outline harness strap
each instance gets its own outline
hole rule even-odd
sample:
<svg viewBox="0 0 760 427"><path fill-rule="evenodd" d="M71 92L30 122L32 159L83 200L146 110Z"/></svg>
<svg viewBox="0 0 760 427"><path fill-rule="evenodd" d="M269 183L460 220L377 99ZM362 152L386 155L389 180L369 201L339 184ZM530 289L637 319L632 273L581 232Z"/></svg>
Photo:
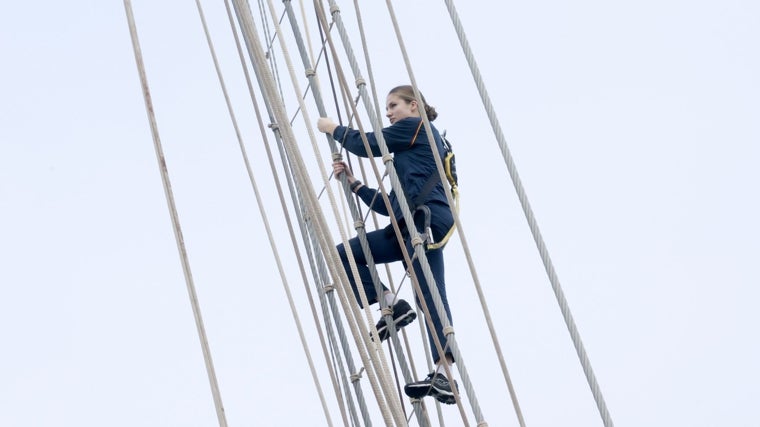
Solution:
<svg viewBox="0 0 760 427"><path fill-rule="evenodd" d="M432 229L430 228L431 220L432 215L429 207L423 204L415 209L415 214L418 210L423 212L423 231L424 232L420 233L424 243L425 243L425 249L427 250L429 245L434 243L434 238L432 233Z"/></svg>
<svg viewBox="0 0 760 427"><path fill-rule="evenodd" d="M419 123L415 133L409 145L410 148L416 141L418 135L422 126L423 122L421 119Z"/></svg>
<svg viewBox="0 0 760 427"><path fill-rule="evenodd" d="M413 206L423 205L427 200L427 198L440 180L440 177L436 170L428 178L420 191L413 201Z"/></svg>
<svg viewBox="0 0 760 427"><path fill-rule="evenodd" d="M434 172L428 177L421 190L413 200L407 198L407 202L414 215L418 210L423 210L424 220L424 227L423 236L426 251L429 250L439 249L445 245L453 234L455 227L453 224L440 242L434 242L434 238L430 227L431 219L431 213L429 208L425 204L428 197L435 187L441 180L438 173ZM410 147L415 143L418 135L423 123L421 120L418 126L409 146ZM456 204L456 209L458 212L458 189L453 186L452 191Z"/></svg>

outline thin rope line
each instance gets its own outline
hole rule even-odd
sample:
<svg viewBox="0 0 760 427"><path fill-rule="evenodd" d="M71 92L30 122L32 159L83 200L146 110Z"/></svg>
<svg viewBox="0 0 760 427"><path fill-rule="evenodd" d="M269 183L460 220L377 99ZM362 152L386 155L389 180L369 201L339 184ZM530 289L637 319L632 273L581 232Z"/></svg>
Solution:
<svg viewBox="0 0 760 427"><path fill-rule="evenodd" d="M311 38L310 33L308 22L306 14L306 9L303 0L299 0L299 10L301 14L301 20L305 29L306 44L309 55L310 62L315 64L319 61L314 59L314 51Z"/></svg>
<svg viewBox="0 0 760 427"><path fill-rule="evenodd" d="M358 1L354 0L354 8L366 64L369 83L374 101L375 107L378 112L382 111L379 104L379 98L377 93L373 70L370 59L371 56L369 52L366 35L364 29L360 5ZM391 274L390 265L386 263L385 265L386 275L388 279L388 286L394 294L398 294L401 290L400 285L397 289L393 279L393 275ZM416 369L413 357L409 357L410 370L413 376L416 376ZM409 342L406 332L402 336L407 350L407 354L413 354L409 350ZM377 216L375 212L370 209L372 215L375 228L379 228ZM360 163L360 168L362 172L362 177L365 178L365 170L362 163ZM422 335L421 338L424 340L426 336Z"/></svg>
<svg viewBox="0 0 760 427"><path fill-rule="evenodd" d="M374 126L381 127L379 120L367 97L365 86L360 74L354 55L350 48L350 43L338 18L338 13L334 12L336 22L351 66L359 89L362 100ZM444 313L442 303L435 287L435 281L421 245L416 245L414 249L415 255L419 260L421 268L424 274L439 313ZM386 166L389 174L392 186L399 196L399 204L405 218L411 218L411 213L403 195L399 180L391 161ZM420 300L424 311L429 313L415 273L412 269L411 274L414 285L415 292ZM380 131L374 132L378 140L378 144L385 158L388 154L387 147ZM441 354L444 354L437 336L433 335L434 344ZM421 241L415 228L410 233L413 240ZM424 316L429 328L434 329L430 316ZM366 139L360 121L356 120L363 139ZM395 219L391 214L391 221L400 240ZM406 263L410 264L409 255L403 251ZM440 314L440 318L445 319L444 324L448 323L445 314ZM338 11L338 7L331 3L331 10ZM341 79L341 85L347 86L345 79ZM385 200L386 196L381 184L381 191ZM459 354L455 349L454 354ZM462 417L466 424L466 418ZM451 336L451 340L455 339ZM419 415L419 411L415 411Z"/></svg>
<svg viewBox="0 0 760 427"><path fill-rule="evenodd" d="M279 78L279 73L277 63L275 56L272 52L277 35L272 35L268 24L266 11L263 0L258 0L257 2L259 9L259 15L261 19L261 25L263 33L263 37L267 40L266 49L266 57L269 61L274 74L274 76L280 96L284 98L284 93L282 89L282 84Z"/></svg>
<svg viewBox="0 0 760 427"><path fill-rule="evenodd" d="M145 105L153 138L155 151L159 166L166 199L168 206L188 292L200 341L218 419L220 427L226 427L227 423L224 409L208 341L189 262L176 206L163 150L159 135L143 59L130 0L124 0L125 8L136 62L141 83Z"/></svg>
<svg viewBox="0 0 760 427"><path fill-rule="evenodd" d="M262 122L261 116L251 83L251 79L244 61L237 32L233 31L239 55L252 101L254 106L270 164L275 178L279 184L273 163L271 151L266 143L267 137L264 131L265 127ZM327 298L331 308L340 340L340 344L344 351L346 361L353 376L356 371L342 324L335 302L334 293L328 292ZM286 172L287 181L301 228L304 242L313 270L314 262L311 257L311 252L309 248L307 234L313 235L310 224L305 222L299 212L307 212L297 199L297 193L294 189L289 175ZM367 411L360 385L357 381L352 381L362 413L365 419L365 425L370 425ZM287 157L280 142L279 132L275 126L274 133L283 163L283 169L287 171L288 167ZM331 344L337 347L330 326L329 313L323 303L323 312ZM319 263L317 269L321 280L315 279L318 283L327 283L324 263ZM350 388L339 357L338 362L346 389ZM355 411L351 399L348 399L350 415L355 419ZM322 259L322 255L319 249L319 244L314 244L316 259ZM230 21L230 26L234 29L233 19L228 5L228 13ZM319 291L320 301L325 298L325 292ZM274 120L270 110L270 119ZM266 103L268 109L270 105ZM357 419L354 424L358 424Z"/></svg>
<svg viewBox="0 0 760 427"><path fill-rule="evenodd" d="M374 156L368 158L379 186L377 194L381 195L390 215L390 221L394 228L395 233L400 246L404 247L404 242L398 226L398 222L393 214L387 192L383 183L383 178L387 172L381 177ZM341 22L340 17L339 9L333 2L330 7L339 30L344 46L348 52L351 52L350 45ZM336 74L338 75L341 89L342 92L348 92L348 86L337 58L337 54L329 34L328 35L328 42L336 59ZM358 119L357 104L351 104L352 116L356 118L358 129L361 135L365 150L371 152L361 121ZM366 91L364 94L360 93L358 99L365 99L365 106L368 111L373 111L372 106L366 103ZM404 251L405 261L411 263L409 256ZM349 58L353 65L355 61L353 54L349 54ZM357 82L363 81L359 75ZM363 82L359 85L363 90ZM391 335L395 334L392 330ZM382 137L380 132L380 139Z"/></svg>
<svg viewBox="0 0 760 427"><path fill-rule="evenodd" d="M333 314L336 320L336 324L339 326L338 329L341 336L341 343L343 347L346 351L346 359L352 372L356 372L354 368L350 353L347 349L348 349L348 343L343 334L343 330L339 322L340 317L337 312L334 302L334 294L330 293L330 301L332 305L333 309ZM247 72L246 66L243 68L246 73L246 80L248 83L249 91L254 102L254 106L257 110L257 117L259 117L259 125L265 140L266 140L266 136L263 132L264 127L261 123L260 116L258 113L258 109L250 82L250 78ZM287 161L286 156L282 152L283 147L280 141L280 133L278 128L274 127L274 135L278 142L278 147L281 152L281 157L282 157L284 166L287 168ZM356 326L352 326L354 321L354 319L350 316L354 313L348 313L347 316L349 324L352 328L352 333L354 333L356 338L355 330ZM245 24L249 22L251 23L253 22L251 18L247 16L244 18L240 18L242 27L240 28L247 28ZM272 114L271 108L269 103L265 102L265 104L270 114L270 119L274 122L275 120ZM251 50L248 52L251 53L251 58L255 60L257 58L256 53L260 52ZM341 304L346 304L344 303L345 295L338 293L341 300ZM361 396L361 391L358 387L358 383L355 383L357 390L357 395ZM266 87L262 84L262 90L265 96L265 100L266 102L266 95L265 91ZM255 69L261 62L254 61L253 64ZM291 188L291 194L295 194L295 191ZM363 405L363 403L360 399L360 405ZM288 183L290 186L290 179L288 179ZM315 247L319 248L319 245L315 245ZM248 18L249 21L246 21L245 18ZM248 31L252 32L255 30L250 30ZM242 52L240 55L242 60ZM371 380L375 377L371 376ZM366 356L366 353L361 356ZM259 79L260 83L261 85L261 79ZM236 38L237 41L237 35ZM238 44L239 47L239 41Z"/></svg>
<svg viewBox="0 0 760 427"><path fill-rule="evenodd" d="M601 416L606 427L613 427L613 423L583 344L552 262L538 226L505 138L473 54L452 0L444 0L472 74L501 150L508 170L542 260L553 290L566 324Z"/></svg>
<svg viewBox="0 0 760 427"><path fill-rule="evenodd" d="M369 325L374 325L371 313L367 310L369 310L369 304L366 304L366 296L362 294L363 289L359 287L360 291L360 295L365 304L363 304L365 307L365 313L367 317ZM391 394L385 394L389 397L389 403L393 405L394 409L394 416L396 413L396 409L399 409L400 402L394 399L390 399ZM385 366L385 358L379 358L379 362L384 366L378 375L387 375L388 370ZM346 244L345 235L342 233L341 237L343 238L344 244L347 250L349 257L352 257L350 246ZM351 266L352 273L358 282L361 280L357 278L357 273L355 270L355 261ZM369 249L365 245L365 242L361 242L363 239L360 238L360 242L362 243L362 246L365 246L363 249L367 255ZM373 348L381 353L382 353L382 347L372 345ZM385 392L388 393L391 391L386 388L386 382L382 383ZM370 345L368 341L367 342L368 338L365 334L364 340L365 345ZM364 227L359 228L360 233L360 237ZM324 17L320 14L320 19L324 21ZM322 26L327 27L326 22L323 22ZM331 201L333 200L330 191L327 192L331 197ZM334 248L329 248L330 252L334 252ZM318 156L318 151L315 146L315 152ZM320 170L324 169L320 162ZM329 189L329 185L325 184L328 189ZM377 332L372 331L376 336ZM293 83L297 85L297 80ZM312 144L314 140L312 136ZM372 272L375 270L371 269L370 271ZM328 35L328 42L329 40L329 32ZM314 91L316 96L317 91ZM320 105L321 109L321 103L317 103ZM344 282L341 283L346 286ZM325 174L323 173L323 179ZM372 273L376 275L376 272ZM335 207L332 208L335 209Z"/></svg>
<svg viewBox="0 0 760 427"><path fill-rule="evenodd" d="M274 79L265 65L266 60L260 47L259 40L254 24L248 15L239 16L250 54L257 74L261 76L260 80L266 99L270 99L273 113L279 124L278 128L289 157L295 162L293 170L298 186L306 190L303 194L308 207L314 215L313 219L322 247L333 249L326 252L328 264L334 277L340 277L343 283L348 282L344 271L338 267L339 261L328 232L328 228L321 213L319 204L314 197L315 193L307 174L306 168L301 157L291 128L289 124L276 90L272 84ZM346 311L350 307L344 287L338 286L341 303ZM362 339L356 328L358 324L350 323L352 332L355 340ZM372 368L367 370L371 385L377 384ZM328 195L334 210L336 206L330 187L328 186ZM236 11L244 10L241 0L235 0ZM367 361L368 356L360 345L359 350L363 360ZM326 181L326 174L323 167L320 167L323 181ZM381 409L384 407L382 403L382 396L376 393L376 396L381 403ZM308 128L310 139L314 142L313 132ZM345 242L345 234L343 238Z"/></svg>
<svg viewBox="0 0 760 427"><path fill-rule="evenodd" d="M290 1L285 1L284 3L289 20L299 49L304 66L306 70L306 74L309 79L309 85L312 89L312 93L316 99L322 99L319 95L319 87L314 78L313 68L302 39L300 31L298 28ZM370 423L361 391L361 388L357 385L356 389L357 397L360 407L365 418L366 423ZM286 62L289 57L286 52ZM298 111L302 111L300 104ZM278 26L277 31L282 31ZM303 103L303 97L299 102Z"/></svg>
<svg viewBox="0 0 760 427"><path fill-rule="evenodd" d="M280 43L280 47L283 53L283 56L286 62L292 85L295 89L296 93L300 93L298 80L295 75L295 71L287 47L284 43ZM306 109L302 99L298 98L304 119L311 135L312 146L316 157L319 157L319 150L315 143L307 109ZM393 413L396 414L396 411L400 411L399 402L393 399L389 399L388 402L394 410ZM282 40L282 33L279 24L275 22L275 30L280 40ZM271 15L275 17L275 10L271 0L268 1ZM387 371L384 358L378 358L382 366L383 364L383 370ZM326 175L321 161L319 165L324 177ZM388 389L384 381L383 383L384 389ZM303 57L304 61L308 59L304 54ZM305 171L298 171L300 172L305 174ZM350 253L350 248L346 251ZM368 308L368 303L364 306ZM376 282L379 284L379 280Z"/></svg>
<svg viewBox="0 0 760 427"><path fill-rule="evenodd" d="M455 360L465 390L469 399L472 410L479 425L485 423L480 407L460 350L454 333L447 335L447 344ZM400 30L391 1L385 0L389 12L399 46L402 53L415 95L420 105L424 105L420 95ZM444 177L443 168L438 150L434 140L431 127L425 109L421 108L420 113L425 126L435 163L440 176ZM435 307L445 330L453 330L448 320L437 288L430 290L432 295ZM463 420L466 424L466 417L457 391L454 390L455 399ZM455 206L449 187L443 185L450 206ZM420 263L427 263L422 250L417 250ZM444 368L448 377L452 378L449 365L444 363ZM452 208L452 214L458 223L458 218L456 210Z"/></svg>
<svg viewBox="0 0 760 427"><path fill-rule="evenodd" d="M336 92L335 91L335 86L333 78L333 74L326 48L327 41L327 37L324 33L325 31L319 18L320 13L315 4L315 12L317 19L317 25L321 42L320 57L324 54L325 63L326 67L332 95L335 108L336 108L337 118L341 126L342 124L342 116ZM329 33L332 29L332 22L329 27L326 32ZM314 64L314 68L315 70L318 64ZM343 100L345 104L346 101L344 95Z"/></svg>
<svg viewBox="0 0 760 427"><path fill-rule="evenodd" d="M406 370L405 366L406 366L405 360L403 358L403 352L399 353L399 361L402 367ZM361 299L366 301L366 297L362 295L363 291L363 288L359 287L360 300ZM372 326L374 325L374 321L372 319L370 314L367 314L368 320L368 321ZM360 242L362 239L362 233L364 230L363 226L358 230L359 232L359 236ZM341 93L345 94L348 91L342 87L341 88ZM321 103L318 102L318 106L320 109L320 113L322 113L323 107L322 109ZM389 272L389 268L386 264L386 271ZM382 293L379 289L377 294L382 295ZM316 95L317 95L316 88L315 86L314 93ZM370 271L372 272L375 270L370 266L371 267ZM338 13L336 12L338 11L333 9L333 13ZM366 255L367 249L368 248L364 248L365 253ZM385 368L382 372L388 372ZM352 259L352 255L348 255L350 256L348 257ZM328 37L328 42L330 41L329 38L329 34ZM355 115L356 114L354 110L353 115ZM395 334L395 331L390 334ZM337 63L337 57L336 59L336 65ZM346 97L344 95L344 101ZM348 191L347 194L351 194ZM381 301L382 304L385 301ZM325 26L324 22L322 25ZM331 139L331 144L333 144L332 141ZM352 269L354 268L352 264ZM375 168L376 173L377 175L377 172ZM334 90L333 88L333 92L334 94ZM373 333L377 333L375 332L373 331ZM323 19L325 18L320 18ZM408 373L407 376L409 375Z"/></svg>
<svg viewBox="0 0 760 427"><path fill-rule="evenodd" d="M199 0L195 0L208 45L228 111L238 142L247 172L255 194L258 206L270 240L270 244L280 272L283 286L287 296L304 352L306 356L328 423L332 424L324 395L316 371L308 344L305 338L299 317L294 305L292 295L286 278L282 269L278 250L274 241L263 204L262 204L257 184L245 147L219 64L213 43L210 36L202 7ZM283 198L279 180L275 179L286 222L294 248L299 268L311 307L313 318L318 318L311 293L308 284L302 258L300 254L293 230L292 222L289 215ZM345 412L345 407L340 396L339 387L335 373L328 364L328 370L339 401L339 405L344 424L348 424L347 416ZM325 358L330 359L322 331L318 330L319 339Z"/></svg>
<svg viewBox="0 0 760 427"><path fill-rule="evenodd" d="M336 23L359 89L360 99L364 101L365 109L368 113L374 126L381 128L382 126L368 98L363 80L361 76L354 56L350 46L350 42L340 19L339 8L331 1L331 9ZM399 202L404 216L411 216L408 206L403 196L403 190L400 190L400 182L390 161L386 167L390 174L391 184L399 195ZM414 254L423 258L420 262L421 266L430 287L435 288L435 282L424 254ZM416 295L420 299L423 310L428 311L415 273L412 269L411 275ZM400 245L404 247L397 220L389 207L390 219ZM381 131L374 132L378 139L378 143L385 156L388 154ZM370 151L361 121L357 119L357 125L365 145L365 150ZM381 181L378 177L380 192L386 205L389 206L388 196ZM348 86L341 70L338 74L344 92ZM442 348L437 336L433 335L434 344L442 354ZM403 254L407 264L412 264L409 255L404 249ZM430 316L424 316L429 328L434 328ZM376 177L379 176L374 162L374 158L370 158ZM337 58L332 43L328 37L333 54ZM415 228L412 238L419 238ZM422 247L417 247L414 251L423 251ZM424 418L420 418L420 423L427 422ZM443 306L438 296L440 308ZM336 61L336 69L340 64ZM412 377L406 380L411 381Z"/></svg>
<svg viewBox="0 0 760 427"><path fill-rule="evenodd" d="M339 8L331 1L331 11L339 31L360 95L375 130L375 135L389 175L393 189L399 195L398 200L400 209L407 223L413 223L412 216L397 174L392 162L384 160L391 158L385 143L381 130L382 125L368 97L365 84L350 46L350 42L340 19ZM444 325L448 324L440 297L435 286L436 282L424 253L424 249L421 244L415 244L414 251L429 287L438 312L445 314L438 316L444 320ZM426 306L419 283L413 270L412 278L415 283L415 291L425 310ZM361 121L357 119L357 125L366 149L370 152L364 131L361 125ZM413 227L409 229L412 241L423 242L416 229ZM402 239L394 216L391 211L391 220L398 239ZM337 54L331 40L327 38L333 55L336 59L336 68L340 69L340 64L337 60ZM341 70L338 74L342 86L347 89L348 85ZM435 333L432 338L438 350L442 352L441 345ZM429 422L415 410L421 424ZM434 328L430 316L424 316L430 328ZM409 256L404 249L402 252L406 261L410 263ZM395 343L398 338L392 332L391 336ZM383 193L384 202L388 203L384 190ZM458 355L456 347L454 348L453 354ZM379 179L381 190L383 189L382 183ZM453 334L449 339L454 340ZM407 381L411 381L410 377Z"/></svg>
<svg viewBox="0 0 760 427"><path fill-rule="evenodd" d="M363 24L360 6L358 0L354 0L354 6L362 48L366 64L369 83L375 107L379 115L382 110L379 104L379 98L377 92L373 71L370 58L371 57L368 46Z"/></svg>

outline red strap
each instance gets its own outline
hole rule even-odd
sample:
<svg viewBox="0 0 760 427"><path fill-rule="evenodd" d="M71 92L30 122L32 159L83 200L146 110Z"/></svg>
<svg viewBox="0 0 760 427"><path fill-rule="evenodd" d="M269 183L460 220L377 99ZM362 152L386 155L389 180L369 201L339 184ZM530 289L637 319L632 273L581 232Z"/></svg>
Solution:
<svg viewBox="0 0 760 427"><path fill-rule="evenodd" d="M410 148L416 141L416 139L423 123L423 122L421 119L420 122L413 137L409 146Z"/></svg>

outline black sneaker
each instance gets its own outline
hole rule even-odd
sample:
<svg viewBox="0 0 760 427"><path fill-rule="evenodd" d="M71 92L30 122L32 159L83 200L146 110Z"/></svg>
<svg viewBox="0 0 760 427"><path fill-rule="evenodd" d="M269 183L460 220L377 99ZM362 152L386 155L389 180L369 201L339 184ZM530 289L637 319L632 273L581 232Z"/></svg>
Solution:
<svg viewBox="0 0 760 427"><path fill-rule="evenodd" d="M411 323L416 319L417 315L413 308L403 299L399 299L397 303L393 307L393 318L395 325L397 331ZM380 339L384 341L390 336L390 332L388 328L384 316L376 325Z"/></svg>
<svg viewBox="0 0 760 427"><path fill-rule="evenodd" d="M404 390L406 395L412 398L420 399L426 396L432 396L441 403L448 404L454 404L456 401L449 381L443 374L431 373L426 379L405 385ZM459 390L455 380L454 385Z"/></svg>

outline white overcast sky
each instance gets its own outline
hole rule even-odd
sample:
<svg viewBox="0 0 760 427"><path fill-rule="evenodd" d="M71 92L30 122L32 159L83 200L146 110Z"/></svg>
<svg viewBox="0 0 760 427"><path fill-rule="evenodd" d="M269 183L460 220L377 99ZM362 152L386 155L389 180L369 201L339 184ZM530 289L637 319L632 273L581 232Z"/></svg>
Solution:
<svg viewBox="0 0 760 427"><path fill-rule="evenodd" d="M760 381L759 246L760 118L760 3L753 1L661 1L633 2L458 2L457 7L616 426L759 426ZM155 156L122 2L67 2L6 2L0 9L0 377L0 426L214 426L216 417ZM322 426L325 420L217 80L194 1L137 2L133 5L167 163L230 426ZM448 131L457 151L464 230L528 427L602 425L443 2L394 2L419 87L440 113L435 125ZM316 333L235 50L222 1L203 4L270 221L335 425L341 425ZM517 425L458 238L446 250L447 284L457 338L489 426ZM384 2L361 2L378 92L409 82ZM317 163L330 164L324 137L320 159L306 137L300 143L320 189ZM356 52L361 49L351 4L340 3ZM446 426L463 425L457 409L446 407ZM425 375L419 337L413 347L420 377ZM306 86L299 58L291 51L302 89ZM320 75L322 92L329 94L328 76ZM281 78L288 80L286 64L279 63ZM401 296L412 299L407 280ZM308 30L316 37L312 11ZM303 119L294 125L305 136Z"/></svg>

